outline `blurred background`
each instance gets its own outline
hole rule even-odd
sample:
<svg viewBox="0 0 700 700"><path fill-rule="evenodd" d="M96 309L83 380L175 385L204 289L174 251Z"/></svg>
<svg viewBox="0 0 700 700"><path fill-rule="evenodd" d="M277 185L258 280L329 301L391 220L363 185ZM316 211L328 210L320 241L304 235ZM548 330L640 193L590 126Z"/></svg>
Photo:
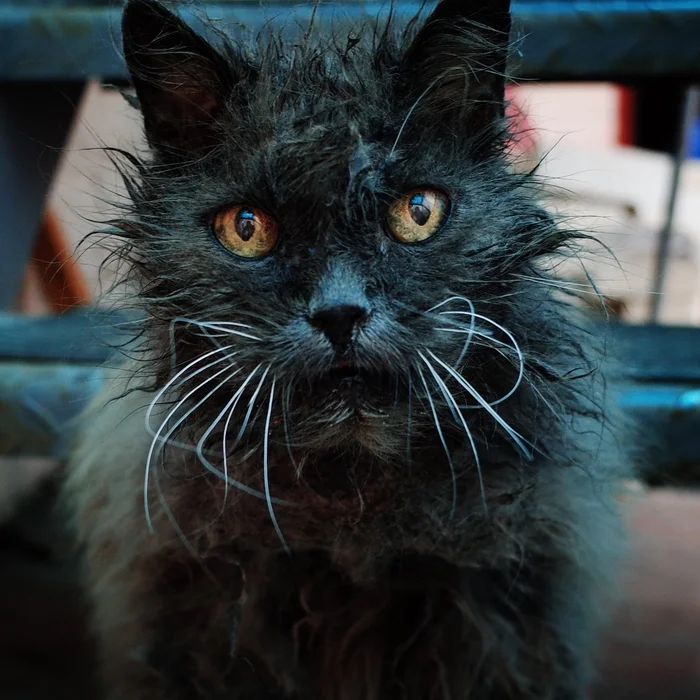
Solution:
<svg viewBox="0 0 700 700"><path fill-rule="evenodd" d="M659 233L666 214L673 163L673 153L652 147L668 141L674 149L674 134L659 134L656 142L636 143L634 114L635 96L633 90L610 83L521 83L509 89L517 129L521 130L515 157L526 167L541 159L540 173L543 182L552 181L549 206L564 215L579 219L573 225L595 233L613 251L618 262L601 248L594 248L585 263L601 292L611 300L615 312L624 320L638 324L649 320ZM98 81L89 81L49 194L48 204L64 234L67 248L72 250L93 227L89 220L104 217L106 207L98 199L111 199L119 183L106 155L92 149L108 144L127 148L142 147L139 116L115 90L102 88ZM678 192L666 277L658 319L661 323L700 325L700 110L694 116L693 133ZM29 267L19 304L26 313L45 313L52 310L37 279L37 269ZM93 249L79 255L79 271L90 299L100 293L98 273L105 252ZM659 120L658 128L675 132L678 125ZM587 282L578 270L567 270L579 283ZM109 273L101 277L103 284L111 279Z"/></svg>
<svg viewBox="0 0 700 700"><path fill-rule="evenodd" d="M569 223L594 234L604 243L558 269L561 278L581 292L581 302L616 342L624 359L623 406L644 424L656 447L648 477L628 485L624 505L632 531L631 554L622 578L622 594L600 656L601 680L595 696L601 700L681 700L700 697L700 457L700 97L700 0L546 2L529 1L515 4L514 36L517 46L509 95L514 135L514 168L538 167L548 205ZM125 334L101 293L114 278L109 266L100 272L106 253L95 246L73 254L81 239L110 214L107 201L124 194L102 145L142 149L139 117L115 88L126 84L118 49L119 1L0 0L0 395L0 699L95 697L91 686L92 648L84 624L85 605L76 587L76 570L61 516L52 507L70 436L69 421L101 383L100 364L112 358L105 344ZM257 24L264 15L256 1L185 2L184 16L196 22L203 14L229 26ZM354 16L385 11L383 3L321 3ZM292 8L304 18L308 5L266 2L270 15ZM411 14L418 4L396 1L398 11ZM602 306L593 283L606 299Z"/></svg>

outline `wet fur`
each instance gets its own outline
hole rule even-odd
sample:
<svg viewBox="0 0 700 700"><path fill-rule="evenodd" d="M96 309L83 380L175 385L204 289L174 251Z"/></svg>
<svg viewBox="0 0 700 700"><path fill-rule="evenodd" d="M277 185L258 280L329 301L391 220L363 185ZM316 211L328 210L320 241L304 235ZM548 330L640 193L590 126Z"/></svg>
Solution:
<svg viewBox="0 0 700 700"><path fill-rule="evenodd" d="M550 256L574 250L582 234L561 229L537 203L534 177L515 173L506 160L502 97L507 4L495 3L464 12L461 3L441 3L446 23L417 21L404 31L389 23L338 30L291 45L268 35L244 45L219 37L217 53L171 21L149 37L149 23L165 16L156 3L135 1L126 10L143 18L125 46L153 155L119 160L132 202L111 228L135 303L147 315L138 352L84 415L66 492L85 551L86 576L101 653L101 673L108 700L313 698L327 700L583 700L587 695L595 637L619 549L620 527L614 495L626 471L602 371L603 345L549 283ZM251 407L245 434L227 456L227 476L269 497L257 498L225 483L191 452L169 444L152 464L144 518L144 472L152 440L144 426L147 408L173 373L224 341L185 319L250 324L257 340L233 337L241 371L193 413L174 437L195 446L254 367L270 367L258 398L251 400L262 369L244 390L231 422L237 430ZM444 309L469 311L468 298L495 337L504 326L517 340L526 373L516 392L498 406L498 415L523 438L522 450L486 410L464 410L475 449L418 351L453 364L487 402L506 394L519 375L513 353L496 351L486 336L461 356L465 336L438 330L453 318L428 310L457 295ZM356 361L366 380L367 419L354 419L327 376L335 354L303 321L312 306L339 298L372 306L372 322L355 338ZM209 233L208 215L239 201L264 208L282 222L283 241L270 259L241 263L221 248ZM455 207L446 228L425 244L407 249L391 240L380 224L390 198L424 183L448 191ZM221 420L202 447L220 472L225 431ZM155 428L190 385L164 394L150 417ZM474 399L435 364L460 403ZM193 406L207 392L201 386L183 406Z"/></svg>

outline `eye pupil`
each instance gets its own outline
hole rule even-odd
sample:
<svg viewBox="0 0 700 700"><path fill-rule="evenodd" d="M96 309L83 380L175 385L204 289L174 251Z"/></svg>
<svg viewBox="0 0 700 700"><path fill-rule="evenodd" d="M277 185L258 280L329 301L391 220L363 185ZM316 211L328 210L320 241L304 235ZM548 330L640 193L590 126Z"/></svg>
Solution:
<svg viewBox="0 0 700 700"><path fill-rule="evenodd" d="M242 209L236 218L235 225L235 229L238 236L245 242L249 241L255 233L255 213L246 209Z"/></svg>
<svg viewBox="0 0 700 700"><path fill-rule="evenodd" d="M279 227L275 219L261 209L247 206L235 205L223 209L216 214L212 222L212 233L221 245L236 256L244 258L261 258L271 253L276 244L279 234Z"/></svg>
<svg viewBox="0 0 700 700"><path fill-rule="evenodd" d="M409 209L410 215L414 222L420 226L424 226L430 218L431 213L428 207L421 203L411 203Z"/></svg>
<svg viewBox="0 0 700 700"><path fill-rule="evenodd" d="M410 244L419 243L428 239L441 229L450 214L450 200L443 192L431 187L423 187L414 189L395 199L387 212L385 225L391 235L400 242Z"/></svg>

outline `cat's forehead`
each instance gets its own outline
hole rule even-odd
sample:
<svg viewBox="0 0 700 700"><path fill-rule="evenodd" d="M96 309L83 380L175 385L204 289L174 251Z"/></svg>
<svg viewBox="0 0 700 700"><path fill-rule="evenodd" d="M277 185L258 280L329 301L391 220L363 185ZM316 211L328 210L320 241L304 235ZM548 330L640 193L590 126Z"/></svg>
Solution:
<svg viewBox="0 0 700 700"><path fill-rule="evenodd" d="M231 140L233 147L230 153L231 163L256 161L268 180L272 179L278 186L303 191L309 196L316 190L331 196L333 189L357 181L369 172L382 170L388 158L393 120L387 109L380 111L368 104L345 110L341 102L333 109L326 108L329 101L319 94L316 99L286 100L281 104L271 99L266 113L251 111L243 124L234 120L231 126Z"/></svg>
<svg viewBox="0 0 700 700"><path fill-rule="evenodd" d="M259 44L255 71L249 75L248 94L254 96L250 105L253 110L265 111L271 116L278 116L280 120L292 119L300 131L317 132L323 129L336 129L343 126L355 131L361 122L377 116L377 109L386 110L392 100L393 74L398 59L384 56L379 60L375 49L368 39L353 45L352 51L344 54L335 43L329 44L327 39L310 47L288 46L283 54L270 54L269 46Z"/></svg>
<svg viewBox="0 0 700 700"><path fill-rule="evenodd" d="M139 100L148 139L158 161L185 163L191 175L236 190L229 196L253 198L272 182L272 191L321 199L347 193L347 186L362 181L366 173L382 171L375 181L385 180L395 192L416 185L438 184L443 177L463 175L472 158L471 143L476 143L481 158L498 152L503 80L499 67L506 52L506 38L496 44L487 39L492 16L482 28L470 14L469 25L454 27L452 4L444 16L434 13L424 25L417 20L408 29L388 23L361 22L332 28L296 41L262 32L255 38L224 39L212 47L182 22L164 11L152 16L134 11L125 17L124 50Z"/></svg>

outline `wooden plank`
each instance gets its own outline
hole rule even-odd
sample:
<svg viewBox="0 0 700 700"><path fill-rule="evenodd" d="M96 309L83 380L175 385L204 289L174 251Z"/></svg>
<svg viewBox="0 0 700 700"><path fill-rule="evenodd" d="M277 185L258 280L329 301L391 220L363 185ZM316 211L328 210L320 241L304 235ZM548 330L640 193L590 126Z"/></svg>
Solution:
<svg viewBox="0 0 700 700"><path fill-rule="evenodd" d="M700 0L600 0L593 2L555 0L550 2L522 1L514 3L514 38L519 41L511 70L516 76L549 80L593 80L624 81L651 77L696 80L700 75ZM26 81L45 80L82 80L96 74L112 81L127 78L117 48L120 42L118 2L102 3L73 2L66 4L10 3L0 1L0 80ZM205 15L236 32L242 27L254 29L269 21L272 28L281 29L287 36L296 35L309 19L314 3L294 3L277 0L261 4L255 0L241 0L237 2L202 2L196 7L184 6L182 15L196 26ZM319 4L317 15L318 27L327 26L340 17L369 21L388 12L391 3L359 0ZM395 2L395 15L404 20L416 13L421 3L417 0Z"/></svg>
<svg viewBox="0 0 700 700"><path fill-rule="evenodd" d="M0 455L64 458L68 452L73 426L72 421L102 385L104 374L100 368L90 365L0 363Z"/></svg>
<svg viewBox="0 0 700 700"><path fill-rule="evenodd" d="M80 308L58 316L32 317L19 314L0 313L0 361L85 363L98 365L112 357L116 349L129 342L137 328L134 318L128 315L87 308Z"/></svg>
<svg viewBox="0 0 700 700"><path fill-rule="evenodd" d="M0 455L63 458L67 452L74 418L104 381L103 362L118 363L120 356L117 347L128 347L134 331L133 318L92 309L75 311L59 317L31 318L18 315L0 314ZM657 471L672 475L685 473L688 465L696 465L700 452L700 369L700 329L612 324L600 329L621 352L623 389L620 398L622 408L643 426L644 432L657 437L657 445L652 457Z"/></svg>
<svg viewBox="0 0 700 700"><path fill-rule="evenodd" d="M92 308L80 308L59 316L31 317L18 314L0 313L0 361L86 363L99 364L112 357L116 349L127 345L138 328L137 315L105 311ZM629 381L692 384L700 381L700 328L692 327L613 323L606 325L600 324L600 333L608 338L613 356L620 356L623 375Z"/></svg>
<svg viewBox="0 0 700 700"><path fill-rule="evenodd" d="M607 333L613 346L613 353L621 359L623 375L630 380L647 382L688 383L700 382L700 328L694 327L656 325L629 325L620 323L610 325L605 329L601 328L601 332Z"/></svg>

